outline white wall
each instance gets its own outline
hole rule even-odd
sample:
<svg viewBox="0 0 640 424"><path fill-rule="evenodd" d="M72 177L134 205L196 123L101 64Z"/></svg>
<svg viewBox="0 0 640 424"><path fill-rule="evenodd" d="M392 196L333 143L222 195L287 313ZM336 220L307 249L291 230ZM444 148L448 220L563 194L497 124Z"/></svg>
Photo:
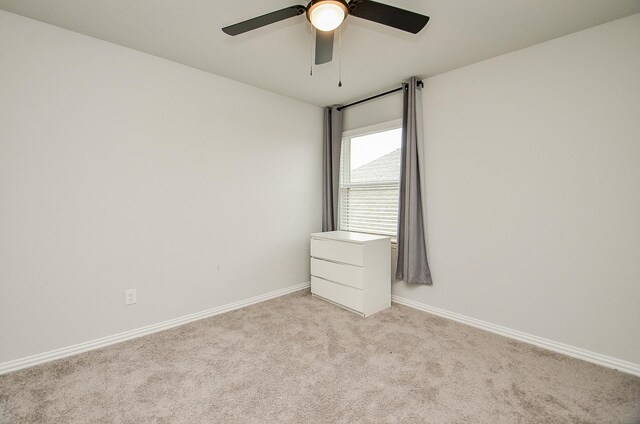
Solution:
<svg viewBox="0 0 640 424"><path fill-rule="evenodd" d="M308 281L308 234L321 229L321 109L155 57L0 11L0 320L0 363L175 318ZM138 305L124 307L124 289L138 288Z"/></svg>
<svg viewBox="0 0 640 424"><path fill-rule="evenodd" d="M418 302L640 365L640 14L606 24L427 79L423 95L425 130L426 205L429 257L435 284L431 287L412 287L395 282L392 293Z"/></svg>
<svg viewBox="0 0 640 424"><path fill-rule="evenodd" d="M365 127L402 118L403 108L403 99L402 92L398 92L377 99L374 101L367 102L348 108L344 110L343 130L346 131ZM380 90L383 92L388 90Z"/></svg>

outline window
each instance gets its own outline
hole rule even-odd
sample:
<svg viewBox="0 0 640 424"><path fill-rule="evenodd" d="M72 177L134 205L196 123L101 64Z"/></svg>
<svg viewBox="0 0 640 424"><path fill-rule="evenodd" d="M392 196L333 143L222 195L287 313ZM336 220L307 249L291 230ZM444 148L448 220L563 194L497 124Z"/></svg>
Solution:
<svg viewBox="0 0 640 424"><path fill-rule="evenodd" d="M339 229L344 230L393 236L397 235L397 226L401 146L401 122L394 121L393 123L346 133L343 138L340 168L339 219Z"/></svg>

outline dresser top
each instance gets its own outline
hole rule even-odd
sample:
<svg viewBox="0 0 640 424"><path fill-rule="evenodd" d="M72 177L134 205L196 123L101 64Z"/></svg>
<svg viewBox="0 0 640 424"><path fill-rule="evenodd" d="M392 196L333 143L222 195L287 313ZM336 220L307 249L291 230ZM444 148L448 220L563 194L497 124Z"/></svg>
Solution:
<svg viewBox="0 0 640 424"><path fill-rule="evenodd" d="M360 243L377 240L386 239L391 239L387 236L376 235L361 233L345 231L332 231L330 232L326 232L312 233L311 235L312 237L328 239Z"/></svg>

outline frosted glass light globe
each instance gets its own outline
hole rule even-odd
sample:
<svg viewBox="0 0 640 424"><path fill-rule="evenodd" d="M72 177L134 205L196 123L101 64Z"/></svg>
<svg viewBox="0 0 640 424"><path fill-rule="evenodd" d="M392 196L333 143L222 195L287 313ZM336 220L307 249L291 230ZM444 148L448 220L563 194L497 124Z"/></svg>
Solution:
<svg viewBox="0 0 640 424"><path fill-rule="evenodd" d="M319 30L324 31L331 31L336 29L343 21L346 15L344 7L340 3L332 1L326 1L314 5L310 12L310 20L313 26Z"/></svg>

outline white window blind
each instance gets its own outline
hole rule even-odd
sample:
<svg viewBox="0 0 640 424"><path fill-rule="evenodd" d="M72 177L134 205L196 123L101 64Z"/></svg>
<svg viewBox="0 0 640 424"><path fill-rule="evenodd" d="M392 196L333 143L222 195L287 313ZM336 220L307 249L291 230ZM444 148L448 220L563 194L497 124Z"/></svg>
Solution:
<svg viewBox="0 0 640 424"><path fill-rule="evenodd" d="M343 230L393 236L397 234L398 201L400 168L401 128L393 128L365 134L345 137L342 142L339 205L339 227Z"/></svg>

